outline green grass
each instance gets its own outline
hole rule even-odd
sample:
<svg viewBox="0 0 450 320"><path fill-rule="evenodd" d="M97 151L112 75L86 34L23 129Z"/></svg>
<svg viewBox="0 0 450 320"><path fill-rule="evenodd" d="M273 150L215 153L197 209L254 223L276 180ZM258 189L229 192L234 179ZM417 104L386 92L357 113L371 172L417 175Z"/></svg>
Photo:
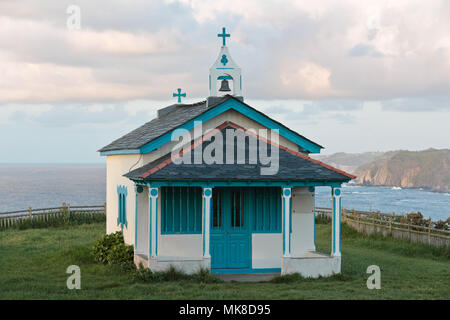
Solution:
<svg viewBox="0 0 450 320"><path fill-rule="evenodd" d="M0 232L0 299L450 299L450 266L449 251L387 238L362 236L344 225L342 235L342 274L328 278L314 279L304 279L296 275L281 277L265 283L230 283L206 281L207 276L190 277L174 274L161 277L162 280L143 281L120 268L96 263L91 250L95 241L106 231L104 223L93 224L59 228L19 230L9 230ZM366 286L367 275L366 270L368 266L374 264L381 267L381 290L368 290ZM73 264L81 267L81 290L67 290L66 281L69 275L65 273L67 267ZM318 249L323 252L330 252L330 225L318 224L316 231ZM179 279L175 281L166 281L172 279Z"/></svg>

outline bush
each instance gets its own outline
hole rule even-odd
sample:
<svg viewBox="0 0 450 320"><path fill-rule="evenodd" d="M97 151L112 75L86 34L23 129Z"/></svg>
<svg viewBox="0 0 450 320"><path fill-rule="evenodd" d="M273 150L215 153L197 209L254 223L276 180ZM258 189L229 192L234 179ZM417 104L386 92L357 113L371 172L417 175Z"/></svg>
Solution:
<svg viewBox="0 0 450 320"><path fill-rule="evenodd" d="M111 264L115 265L119 265L127 269L134 269L134 250L133 246L129 245L124 245L126 244L122 243L121 244L113 246L110 251L108 257L108 263Z"/></svg>
<svg viewBox="0 0 450 320"><path fill-rule="evenodd" d="M110 234L106 234L96 242L93 249L93 253L96 261L106 264L117 265L124 267L128 269L134 268L133 257L134 259L134 251L133 246L126 245L123 239L123 235L121 231Z"/></svg>

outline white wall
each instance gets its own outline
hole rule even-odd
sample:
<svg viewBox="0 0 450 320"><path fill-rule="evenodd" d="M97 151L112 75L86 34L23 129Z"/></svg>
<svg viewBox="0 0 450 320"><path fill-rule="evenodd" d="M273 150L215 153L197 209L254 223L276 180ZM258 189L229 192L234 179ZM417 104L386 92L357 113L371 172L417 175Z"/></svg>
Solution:
<svg viewBox="0 0 450 320"><path fill-rule="evenodd" d="M281 268L282 246L282 233L252 233L252 268Z"/></svg>
<svg viewBox="0 0 450 320"><path fill-rule="evenodd" d="M308 251L315 251L314 236L314 230L315 226L314 221L314 209L315 203L314 192L310 192L308 187L297 187L292 189L292 223L291 246L291 257L301 257Z"/></svg>
<svg viewBox="0 0 450 320"><path fill-rule="evenodd" d="M128 226L123 229L125 244L134 245L135 211L135 196L134 183L122 175L130 171L130 168L137 168L143 165L140 155L136 154L132 154L130 155L111 155L106 157L106 191L107 213L106 230L107 234L122 230L117 224L118 210L118 204L117 185L123 185L127 187L126 210L127 222Z"/></svg>

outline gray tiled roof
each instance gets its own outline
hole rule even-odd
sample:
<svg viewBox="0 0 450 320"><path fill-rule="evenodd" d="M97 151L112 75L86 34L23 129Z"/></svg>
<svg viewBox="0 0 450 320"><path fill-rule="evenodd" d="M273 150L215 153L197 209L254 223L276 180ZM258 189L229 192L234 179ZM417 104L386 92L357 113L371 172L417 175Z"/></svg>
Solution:
<svg viewBox="0 0 450 320"><path fill-rule="evenodd" d="M176 128L181 125L194 118L208 109L206 101L202 101L194 104L184 104L169 106L172 110L168 110L168 112L148 122L104 147L99 150L101 152L128 149L137 149L171 130Z"/></svg>
<svg viewBox="0 0 450 320"><path fill-rule="evenodd" d="M194 164L193 158L190 164L177 164L171 163L158 170L143 180L190 180L194 179L203 180L246 180L250 181L261 180L323 181L338 181L342 182L351 180L351 177L300 156L291 153L280 148L279 151L279 169L277 173L273 175L262 175L260 170L262 166L258 160L258 164L248 164L247 159L244 164L228 164ZM124 175L129 178L135 180L142 180L141 175L163 162L170 159L170 153L140 168L134 170ZM247 139L245 147L247 158L249 146ZM202 144L202 149L211 142L207 141ZM226 147L224 142L224 147L223 154L225 160ZM225 136L225 131L228 127L222 130L224 138ZM237 153L235 149L235 158Z"/></svg>
<svg viewBox="0 0 450 320"><path fill-rule="evenodd" d="M102 148L97 151L102 152L118 150L127 150L138 149L148 143L166 133L174 129L195 118L206 111L230 99L241 100L228 94L224 96L213 99L208 103L204 101L192 104L178 104L167 107L158 111L159 116ZM304 139L313 143L322 148L323 147L290 129L278 122L272 119L272 120L298 135ZM245 105L262 114L261 112L248 105L241 101Z"/></svg>

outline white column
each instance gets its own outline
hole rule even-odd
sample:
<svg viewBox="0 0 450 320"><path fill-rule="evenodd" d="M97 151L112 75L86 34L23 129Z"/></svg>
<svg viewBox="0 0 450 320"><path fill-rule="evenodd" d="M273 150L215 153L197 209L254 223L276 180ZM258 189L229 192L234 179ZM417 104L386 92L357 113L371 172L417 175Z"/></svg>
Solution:
<svg viewBox="0 0 450 320"><path fill-rule="evenodd" d="M153 257L157 256L157 223L158 210L157 206L158 202L158 188L151 188L150 186L149 191L149 256Z"/></svg>
<svg viewBox="0 0 450 320"><path fill-rule="evenodd" d="M341 220L341 188L332 188L332 211L333 215L332 224L332 249L331 256L341 256L340 240Z"/></svg>
<svg viewBox="0 0 450 320"><path fill-rule="evenodd" d="M210 234L211 208L212 188L203 188L203 257L206 258L210 258Z"/></svg>
<svg viewBox="0 0 450 320"><path fill-rule="evenodd" d="M291 248L290 243L291 239L290 234L290 230L291 218L290 220L291 212L291 188L282 188L282 214L283 218L282 220L283 226L282 231L283 229L283 257L290 257Z"/></svg>
<svg viewBox="0 0 450 320"><path fill-rule="evenodd" d="M139 186L135 185L135 222L134 220L135 226L135 232L134 249L135 253L137 252L137 248L138 248L137 244L138 234L138 187Z"/></svg>

